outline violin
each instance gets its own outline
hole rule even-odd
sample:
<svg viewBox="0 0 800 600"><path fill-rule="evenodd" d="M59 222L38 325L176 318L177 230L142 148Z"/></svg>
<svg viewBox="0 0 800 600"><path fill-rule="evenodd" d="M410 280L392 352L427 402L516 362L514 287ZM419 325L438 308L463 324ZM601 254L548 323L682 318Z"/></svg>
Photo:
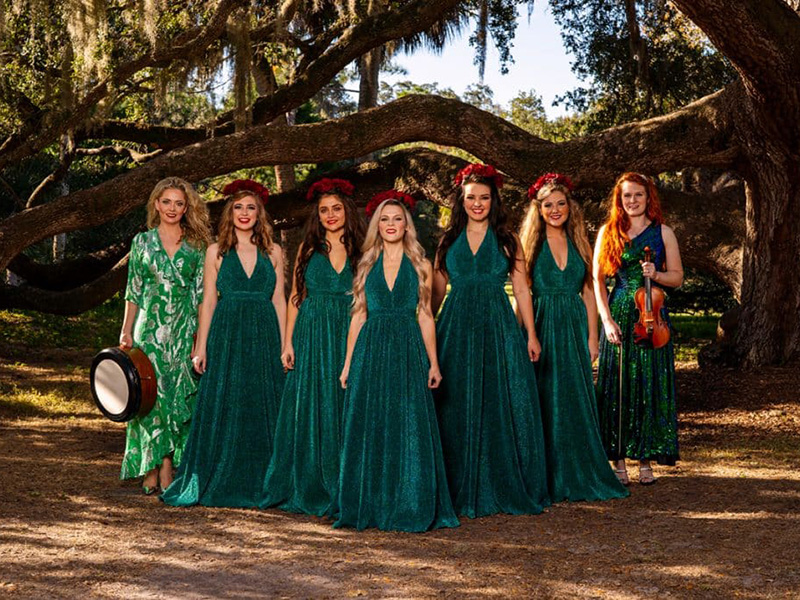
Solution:
<svg viewBox="0 0 800 600"><path fill-rule="evenodd" d="M656 349L663 347L670 341L670 328L661 318L661 311L665 301L665 294L663 290L657 287L653 287L650 277L644 276L644 286L637 289L634 296L635 305L639 313L639 318L634 326L634 342L645 347ZM645 262L651 262L651 250L648 246L644 248Z"/></svg>

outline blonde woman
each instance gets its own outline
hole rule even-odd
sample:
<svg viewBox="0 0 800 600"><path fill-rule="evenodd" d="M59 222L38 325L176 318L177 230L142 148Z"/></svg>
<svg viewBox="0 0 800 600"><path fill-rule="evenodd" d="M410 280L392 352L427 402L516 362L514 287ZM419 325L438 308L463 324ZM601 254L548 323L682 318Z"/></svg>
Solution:
<svg viewBox="0 0 800 600"><path fill-rule="evenodd" d="M157 183L147 203L147 230L133 238L130 254L124 318L119 341L121 346L129 348L135 345L147 355L153 365L157 378L157 401L152 411L146 416L135 418L128 423L126 433L126 448L121 470L121 479L143 477L142 487L145 494L149 495L170 484L173 477L173 464L179 463L192 416L192 399L196 389L191 372L190 354L197 325L198 307L202 301L203 256L210 239L208 212L205 205L190 183L176 177L169 177Z"/></svg>
<svg viewBox="0 0 800 600"><path fill-rule="evenodd" d="M409 208L415 205L410 196L392 190L376 195L366 209L371 218L353 287L354 302L345 361L340 380L346 389L342 452L335 527L349 526L360 529L375 527L385 530L419 531L459 525L449 496L435 411L430 389L438 386L441 379L436 353L435 328L430 304L432 269L417 239Z"/></svg>
<svg viewBox="0 0 800 600"><path fill-rule="evenodd" d="M195 352L192 360L196 371L202 374L195 413L182 464L172 485L163 493L162 500L177 507L198 504L208 506L255 507L259 503L264 478L270 460L276 420L284 379L280 357L286 316L286 300L283 290L283 262L281 248L272 241L272 229L264 206L268 193L263 186L250 180L237 180L222 190L229 197L221 218L218 242L210 246L206 255L204 284L205 300L201 312Z"/></svg>
<svg viewBox="0 0 800 600"><path fill-rule="evenodd" d="M598 357L598 321L592 281L592 254L580 208L571 196L572 183L564 174L546 173L529 188L530 206L523 225L521 239L528 262L527 269L531 280L536 330L542 345L542 352L536 366L545 441L549 493L553 501L602 500L624 497L629 494L615 476L606 459L600 435L592 375L592 362Z"/></svg>

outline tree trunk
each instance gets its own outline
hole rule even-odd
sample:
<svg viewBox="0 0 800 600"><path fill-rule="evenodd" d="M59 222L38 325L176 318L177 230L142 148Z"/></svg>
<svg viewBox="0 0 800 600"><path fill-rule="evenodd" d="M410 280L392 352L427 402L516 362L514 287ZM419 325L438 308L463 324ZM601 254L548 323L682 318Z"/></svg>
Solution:
<svg viewBox="0 0 800 600"><path fill-rule="evenodd" d="M742 309L737 340L738 352L747 366L780 363L800 358L800 238L800 113L800 98L792 116L787 106L776 114L775 108L749 98L747 114L750 118L739 125L738 132L748 163L746 177L746 223L748 243L745 247L743 259Z"/></svg>

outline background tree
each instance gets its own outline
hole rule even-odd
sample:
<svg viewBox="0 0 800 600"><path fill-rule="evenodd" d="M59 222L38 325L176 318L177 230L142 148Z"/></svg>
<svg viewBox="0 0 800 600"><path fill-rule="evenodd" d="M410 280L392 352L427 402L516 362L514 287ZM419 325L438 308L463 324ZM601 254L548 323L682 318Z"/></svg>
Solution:
<svg viewBox="0 0 800 600"><path fill-rule="evenodd" d="M134 167L128 150L119 151L127 169L115 177L56 200L46 196L26 209L31 191L12 184L6 219L0 222L0 269L26 248L52 235L105 224L141 206L154 182L168 173L198 180L265 165L339 161L408 142L424 141L457 147L498 166L520 182L554 168L573 174L582 188L606 189L620 171L632 169L656 175L700 168L737 172L745 182L746 202L743 212L725 186L703 194L664 191L672 214L680 205L691 208L680 235L685 246L706 250L694 259L726 273L740 273L742 310L737 343L738 354L750 365L789 360L800 356L800 274L794 267L799 257L800 221L795 218L800 200L800 103L796 83L800 78L800 18L796 5L780 0L743 0L734 4L716 0L674 0L673 6L692 21L731 64L737 77L714 92L680 107L680 96L660 95L650 45L647 77L638 66L631 70L635 93L624 87L612 92L622 108L628 103L646 118L604 128L601 120L586 126L585 133L556 143L537 137L506 120L457 100L428 96L407 96L382 106L336 120L277 128L269 124L278 116L302 107L354 60L382 44L427 30L459 2L392 2L384 13L355 20L341 14L314 36L301 33L295 21L301 2L282 2L280 15L274 5L221 0L203 5L197 13L157 11L144 22L158 23L155 29L132 24L128 4L108 5L103 13L87 13L85 22L107 22L93 29L102 43L88 44L61 11L45 19L31 18L28 4L4 13L3 80L0 97L5 138L0 144L0 170L4 179L22 164L51 155L64 134L73 138L76 148L95 149L110 142L150 156ZM121 101L142 94L160 98L160 90L186 80L198 88L215 85L214 57L226 57L235 47L226 30L233 11L242 9L248 14L250 48L284 53L292 65L291 75L270 94L249 97L203 123L177 127L154 121L112 118ZM654 30L639 24L638 43L627 20L618 33L631 36L625 50L638 61ZM3 288L0 300L8 306L32 301L35 291ZM280 226L293 205L278 197L273 205ZM82 290L61 293L91 295L105 275ZM45 52L41 48L63 48L68 43L81 52ZM649 4L636 2L636 13L644 20ZM47 39L41 23L53 28ZM666 114L650 117L659 106Z"/></svg>

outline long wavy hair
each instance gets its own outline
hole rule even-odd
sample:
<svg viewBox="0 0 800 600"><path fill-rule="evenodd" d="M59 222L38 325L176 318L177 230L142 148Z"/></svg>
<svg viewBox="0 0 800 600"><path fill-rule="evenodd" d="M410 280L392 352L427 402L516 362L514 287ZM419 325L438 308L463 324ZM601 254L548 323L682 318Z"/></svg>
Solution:
<svg viewBox="0 0 800 600"><path fill-rule="evenodd" d="M236 202L247 197L253 198L257 208L256 221L251 234L251 240L264 255L268 256L272 250L273 240L273 229L270 218L261 199L255 196L252 191L242 190L233 194L227 201L220 219L218 235L218 256L221 257L238 244L233 219L233 208Z"/></svg>
<svg viewBox="0 0 800 600"><path fill-rule="evenodd" d="M475 174L471 174L465 177L461 185L457 185L454 191L454 199L449 226L443 233L437 252L438 270L447 275L446 257L450 248L466 227L469 219L464 206L464 186L469 183L479 183L489 186L491 193L491 204L488 218L490 227L494 232L500 247L508 258L508 272L512 273L516 266L517 243L512 232L508 228L508 217L500 195L494 179L485 177Z"/></svg>
<svg viewBox="0 0 800 600"><path fill-rule="evenodd" d="M340 200L344 206L345 222L340 240L344 244L354 276L361 256L361 249L365 236L365 225L352 199L339 191L315 193L314 204L306 222L302 250L296 262L294 272L295 276L296 294L291 298L294 305L299 307L306 295L305 273L312 256L316 251L328 257L330 250L330 245L326 238L327 231L324 227L319 217L319 202L326 197L333 196Z"/></svg>
<svg viewBox="0 0 800 600"><path fill-rule="evenodd" d="M383 250L383 240L379 233L378 225L384 207L391 205L401 207L404 215L406 228L403 240L404 253L408 256L418 276L418 309L429 312L430 291L427 285L427 275L424 268L425 258L424 250L418 241L417 234L411 215L405 205L394 199L384 201L378 206L369 223L362 249L362 254L353 284L353 314L366 309L365 283L370 272Z"/></svg>
<svg viewBox="0 0 800 600"><path fill-rule="evenodd" d="M178 177L168 177L158 182L151 193L147 205L147 225L150 229L158 227L160 223L160 216L156 209L156 204L165 190L170 189L177 189L183 193L187 203L187 209L181 219L180 224L182 231L182 239L192 246L198 249L204 249L211 241L211 233L208 209L205 203L190 183Z"/></svg>
<svg viewBox="0 0 800 600"><path fill-rule="evenodd" d="M584 263L584 281L590 285L592 281L592 249L587 236L585 223L581 208L573 198L569 188L561 184L553 183L542 186L536 195L531 201L523 222L520 236L522 245L526 258L527 273L531 275L533 266L538 258L546 238L546 226L542 214L542 202L554 192L559 191L565 195L568 203L569 213L564 227L564 231L578 251Z"/></svg>
<svg viewBox="0 0 800 600"><path fill-rule="evenodd" d="M631 226L630 219L622 206L622 183L631 182L644 186L646 190L646 217L657 225L661 225L663 220L658 193L653 181L647 176L631 172L625 172L617 180L609 198L609 216L605 223L604 234L598 257L601 272L610 276L616 274L622 263L622 255L626 245L631 241L626 232Z"/></svg>

